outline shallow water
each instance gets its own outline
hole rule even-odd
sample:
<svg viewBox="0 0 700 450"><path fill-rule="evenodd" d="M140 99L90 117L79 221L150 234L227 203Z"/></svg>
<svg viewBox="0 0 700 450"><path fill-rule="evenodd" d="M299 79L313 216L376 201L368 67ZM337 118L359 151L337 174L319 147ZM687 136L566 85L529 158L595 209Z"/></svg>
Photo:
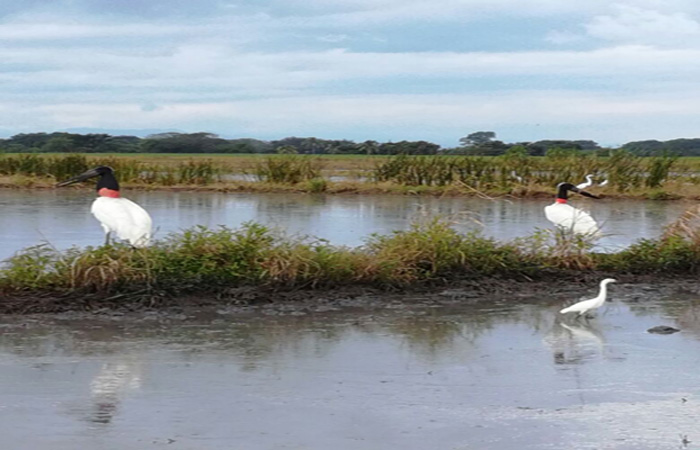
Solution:
<svg viewBox="0 0 700 450"><path fill-rule="evenodd" d="M697 376L700 359L700 299L675 295L656 303L646 291L636 290L635 303L614 302L590 322L561 324L556 315L564 299L549 299L549 305L493 301L474 305L436 306L417 298L373 308L316 308L265 307L246 313L221 311L171 315L155 313L126 316L54 316L5 317L0 328L0 429L4 448L41 450L96 449L322 449L627 449L697 448L700 400ZM684 329L680 333L664 336L648 334L645 330L660 323ZM631 286L616 285L612 293L631 292ZM693 443L683 447L683 436Z"/></svg>
<svg viewBox="0 0 700 450"><path fill-rule="evenodd" d="M543 208L552 200L497 200L396 196L364 196L277 194L162 192L130 192L126 195L147 209L153 217L157 237L196 225L236 227L247 221L254 221L280 228L292 234L310 235L329 240L332 244L354 246L361 245L371 233L387 234L395 230L406 230L413 221L436 215L448 216L456 221L455 227L461 231L480 230L485 234L505 241L516 237L529 235L537 228L550 228L551 224L544 217ZM47 241L59 248L101 244L104 239L101 228L89 211L94 194L90 191L60 190L0 190L0 259L7 258L20 249ZM621 248L640 238L659 236L664 225L674 220L689 204L681 202L590 200L575 199L571 203L590 211L602 226L607 235L599 243L601 249L612 250Z"/></svg>

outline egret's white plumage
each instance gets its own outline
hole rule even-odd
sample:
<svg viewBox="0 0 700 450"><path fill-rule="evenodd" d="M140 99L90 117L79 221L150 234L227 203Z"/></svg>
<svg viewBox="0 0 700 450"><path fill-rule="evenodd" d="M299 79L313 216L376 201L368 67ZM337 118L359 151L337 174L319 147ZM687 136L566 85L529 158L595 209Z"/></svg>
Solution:
<svg viewBox="0 0 700 450"><path fill-rule="evenodd" d="M587 235L596 235L601 232L595 220L586 212L571 206L567 204L569 191L576 192L582 195L594 198L598 197L585 191L581 190L569 183L560 183L557 187L557 193L555 203L549 205L544 208L546 218L557 226L572 231L576 234Z"/></svg>
<svg viewBox="0 0 700 450"><path fill-rule="evenodd" d="M600 186L606 186L608 184L609 180L607 179L605 180L598 185Z"/></svg>
<svg viewBox="0 0 700 450"><path fill-rule="evenodd" d="M584 189L591 186L593 183L593 179L592 181L593 175L589 174L585 176L586 180L586 181L575 186L579 189Z"/></svg>
<svg viewBox="0 0 700 450"><path fill-rule="evenodd" d="M125 198L119 198L99 197L93 201L91 209L92 214L97 218L106 234L115 233L119 239L125 240L135 247L140 248L148 246L150 242L152 226L152 220L149 214L140 206L132 201Z"/></svg>
<svg viewBox="0 0 700 450"><path fill-rule="evenodd" d="M592 299L579 302L561 310L560 313L564 314L572 312L576 312L580 316L593 309L596 309L602 306L605 302L607 294L607 286L609 283L616 282L616 280L611 278L606 278L600 282L600 288L598 296Z"/></svg>
<svg viewBox="0 0 700 450"><path fill-rule="evenodd" d="M141 248L149 245L151 236L152 220L148 213L139 205L127 199L121 197L118 183L111 168L106 166L98 166L66 181L57 184L57 186L65 186L94 177L99 177L97 184L98 197L92 204L91 211L100 223L106 235L106 244L109 244L110 233L115 233L119 239L129 242L132 246Z"/></svg>

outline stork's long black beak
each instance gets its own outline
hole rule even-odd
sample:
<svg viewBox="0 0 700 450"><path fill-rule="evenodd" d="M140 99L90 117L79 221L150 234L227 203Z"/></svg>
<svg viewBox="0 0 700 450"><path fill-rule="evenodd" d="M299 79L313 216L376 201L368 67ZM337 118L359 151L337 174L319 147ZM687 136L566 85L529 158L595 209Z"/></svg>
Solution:
<svg viewBox="0 0 700 450"><path fill-rule="evenodd" d="M96 169L91 169L87 171L70 179L56 184L56 187L61 187L70 185L75 183L80 182L93 177L100 176L100 174Z"/></svg>
<svg viewBox="0 0 700 450"><path fill-rule="evenodd" d="M574 186L575 187L570 188L571 191L578 193L581 195L591 198L598 199L600 199L600 197L583 190L580 189Z"/></svg>

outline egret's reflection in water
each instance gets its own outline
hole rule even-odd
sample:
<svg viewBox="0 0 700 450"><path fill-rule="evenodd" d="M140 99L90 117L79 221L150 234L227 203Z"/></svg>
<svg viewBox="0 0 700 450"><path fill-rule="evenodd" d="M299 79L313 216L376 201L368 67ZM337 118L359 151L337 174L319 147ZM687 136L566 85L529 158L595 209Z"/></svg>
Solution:
<svg viewBox="0 0 700 450"><path fill-rule="evenodd" d="M419 298L380 307L320 312L292 308L293 315L284 315L272 305L238 316L221 311L178 314L132 314L124 316L6 317L0 331L0 428L6 448L58 449L87 448L141 449L155 444L171 448L246 449L292 448L325 449L395 448L410 449L441 448L619 448L652 449L677 444L679 434L693 435L700 410L696 375L700 366L700 335L693 324L700 302L693 298L674 297L622 303L586 323L562 322L557 312L568 298L528 304L526 299L483 299L472 306L423 306ZM661 323L685 328L682 332L667 336L650 335L644 330Z"/></svg>

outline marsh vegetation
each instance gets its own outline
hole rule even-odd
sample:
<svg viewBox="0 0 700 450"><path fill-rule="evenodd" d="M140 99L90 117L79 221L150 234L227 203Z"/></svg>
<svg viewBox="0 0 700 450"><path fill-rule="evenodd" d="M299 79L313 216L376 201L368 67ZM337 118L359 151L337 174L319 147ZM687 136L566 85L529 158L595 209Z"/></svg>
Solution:
<svg viewBox="0 0 700 450"><path fill-rule="evenodd" d="M289 154L224 156L220 155L109 155L105 156L21 154L0 154L0 185L7 187L50 187L56 182L97 165L107 165L114 168L122 185L133 188L163 189L176 188L249 191L349 192L368 193L374 192L449 195L509 195L519 197L540 196L552 193L553 187L560 181L582 182L588 174L593 175L595 192L611 196L657 199L690 198L700 197L700 159L667 156L639 157L621 150L606 157L567 151L554 151L543 157L535 157L516 151L497 157L469 156L321 156ZM605 187L599 185L606 180Z"/></svg>
<svg viewBox="0 0 700 450"><path fill-rule="evenodd" d="M591 239L559 230L540 230L528 237L502 242L474 233L457 233L446 220L434 219L413 225L409 230L370 236L362 246L352 248L332 245L323 240L286 236L257 223L248 223L238 229L197 227L170 235L146 249L134 249L126 245L78 248L60 251L46 245L35 246L20 252L6 262L0 271L0 294L9 297L25 297L68 296L74 300L82 298L155 298L188 295L220 295L233 287L255 286L273 289L338 288L350 286L364 286L385 289L403 288L489 278L529 281L554 276L586 277L591 274L684 275L695 274L700 266L700 234L694 224L698 219L697 212L689 212L657 239L644 239L616 253L599 253L594 251Z"/></svg>

